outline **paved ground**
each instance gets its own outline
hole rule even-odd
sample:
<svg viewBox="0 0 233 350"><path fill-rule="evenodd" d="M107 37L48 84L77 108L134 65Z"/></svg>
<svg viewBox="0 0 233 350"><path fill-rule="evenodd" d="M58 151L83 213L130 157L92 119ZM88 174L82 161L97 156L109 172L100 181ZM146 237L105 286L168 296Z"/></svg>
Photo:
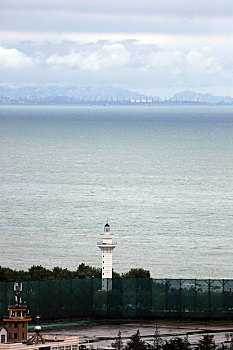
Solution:
<svg viewBox="0 0 233 350"><path fill-rule="evenodd" d="M47 329L43 330L43 333L71 335L78 335L80 338L80 344L84 344L88 347L98 348L111 347L111 344L114 340L120 330L125 344L130 336L135 333L139 328L142 338L147 342L152 342L155 329L155 323L133 323L129 324L112 325L110 324L102 325L95 325L79 326L51 329L52 330ZM188 334L189 343L195 343L201 338L202 334L214 334L214 338L217 343L220 343L226 340L225 333L233 333L233 324L220 322L212 323L196 323L166 322L159 322L158 325L161 337L164 339L168 339L177 336L183 337Z"/></svg>

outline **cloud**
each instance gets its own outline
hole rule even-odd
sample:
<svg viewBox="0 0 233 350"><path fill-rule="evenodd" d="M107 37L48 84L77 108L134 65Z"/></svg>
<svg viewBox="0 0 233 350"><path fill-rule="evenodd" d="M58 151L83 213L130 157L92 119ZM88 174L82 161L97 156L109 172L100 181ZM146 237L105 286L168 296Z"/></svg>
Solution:
<svg viewBox="0 0 233 350"><path fill-rule="evenodd" d="M47 58L46 63L51 67L64 67L70 69L75 69L89 71L93 71L113 69L118 69L127 65L130 61L130 54L127 50L122 44L118 43L105 43L102 45L100 44L87 46L89 45L81 45L77 51L72 50L71 52L65 55L53 54Z"/></svg>
<svg viewBox="0 0 233 350"><path fill-rule="evenodd" d="M233 19L233 4L232 0L197 0L192 2L185 0L148 0L142 1L136 0L126 1L120 0L116 1L102 0L78 0L80 1L70 0L66 1L62 0L39 1L21 0L20 2L15 0L7 1L1 0L0 27L1 31L17 33L22 32L28 33L32 32L39 33L57 33L59 34L68 33L136 33L173 34L178 33L183 35L192 34L206 35L233 34L233 29L231 24Z"/></svg>
<svg viewBox="0 0 233 350"><path fill-rule="evenodd" d="M104 40L96 42L49 41L40 43L26 42L19 44L21 52L18 47L12 48L0 48L0 57L2 81L14 82L41 83L49 84L55 82L63 83L96 84L103 84L126 87L132 89L151 89L156 86L158 88L186 86L198 88L204 84L214 85L223 84L227 86L232 85L232 75L229 71L229 52L220 51L221 56L216 48L210 46L188 47L176 47L166 48L151 44L145 44L136 40L111 41Z"/></svg>
<svg viewBox="0 0 233 350"><path fill-rule="evenodd" d="M209 55L204 48L202 52L195 49L188 53L187 58L186 56L187 66L187 70L198 73L198 74L202 73L207 74L216 74L221 73L222 70L221 65L214 57Z"/></svg>
<svg viewBox="0 0 233 350"><path fill-rule="evenodd" d="M32 67L33 65L33 59L30 57L29 57L23 53L14 48L8 49L1 47L0 48L0 66L11 69L14 68L18 68L16 69L27 67Z"/></svg>

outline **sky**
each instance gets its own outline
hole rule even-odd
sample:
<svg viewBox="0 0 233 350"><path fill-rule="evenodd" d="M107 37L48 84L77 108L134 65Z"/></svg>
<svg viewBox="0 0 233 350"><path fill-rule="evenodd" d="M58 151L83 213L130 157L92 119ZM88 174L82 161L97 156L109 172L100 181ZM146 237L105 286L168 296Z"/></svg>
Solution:
<svg viewBox="0 0 233 350"><path fill-rule="evenodd" d="M157 96L171 96L175 93L188 89L194 91L233 96L233 0L225 0L113 0L0 0L0 84L16 84L47 85L51 84L68 85L108 85Z"/></svg>

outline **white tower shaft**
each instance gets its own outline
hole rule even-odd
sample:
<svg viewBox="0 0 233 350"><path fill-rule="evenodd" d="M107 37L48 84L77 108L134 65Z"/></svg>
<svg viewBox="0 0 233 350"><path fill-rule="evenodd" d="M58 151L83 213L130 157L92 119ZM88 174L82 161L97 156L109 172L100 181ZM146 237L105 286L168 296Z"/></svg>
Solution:
<svg viewBox="0 0 233 350"><path fill-rule="evenodd" d="M102 259L102 278L103 282L102 285L102 289L106 289L107 287L107 283L106 279L112 279L112 256L113 250L117 245L117 244L114 240L114 235L110 233L110 227L107 223L104 228L104 232L101 236L101 241L97 243L97 246L101 249Z"/></svg>

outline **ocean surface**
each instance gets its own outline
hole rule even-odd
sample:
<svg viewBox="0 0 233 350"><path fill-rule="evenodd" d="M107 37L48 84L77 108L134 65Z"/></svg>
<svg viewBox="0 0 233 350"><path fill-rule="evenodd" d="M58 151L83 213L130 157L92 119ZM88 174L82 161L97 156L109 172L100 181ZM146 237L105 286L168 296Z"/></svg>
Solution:
<svg viewBox="0 0 233 350"><path fill-rule="evenodd" d="M133 267L140 267L150 270L153 278L233 278L233 106L128 107L22 106L0 106L0 265L18 269L26 269L34 264L49 267L59 266L74 269L81 263L101 267L101 254L96 245L107 219L118 243L113 255L113 266L116 271L123 272Z"/></svg>

